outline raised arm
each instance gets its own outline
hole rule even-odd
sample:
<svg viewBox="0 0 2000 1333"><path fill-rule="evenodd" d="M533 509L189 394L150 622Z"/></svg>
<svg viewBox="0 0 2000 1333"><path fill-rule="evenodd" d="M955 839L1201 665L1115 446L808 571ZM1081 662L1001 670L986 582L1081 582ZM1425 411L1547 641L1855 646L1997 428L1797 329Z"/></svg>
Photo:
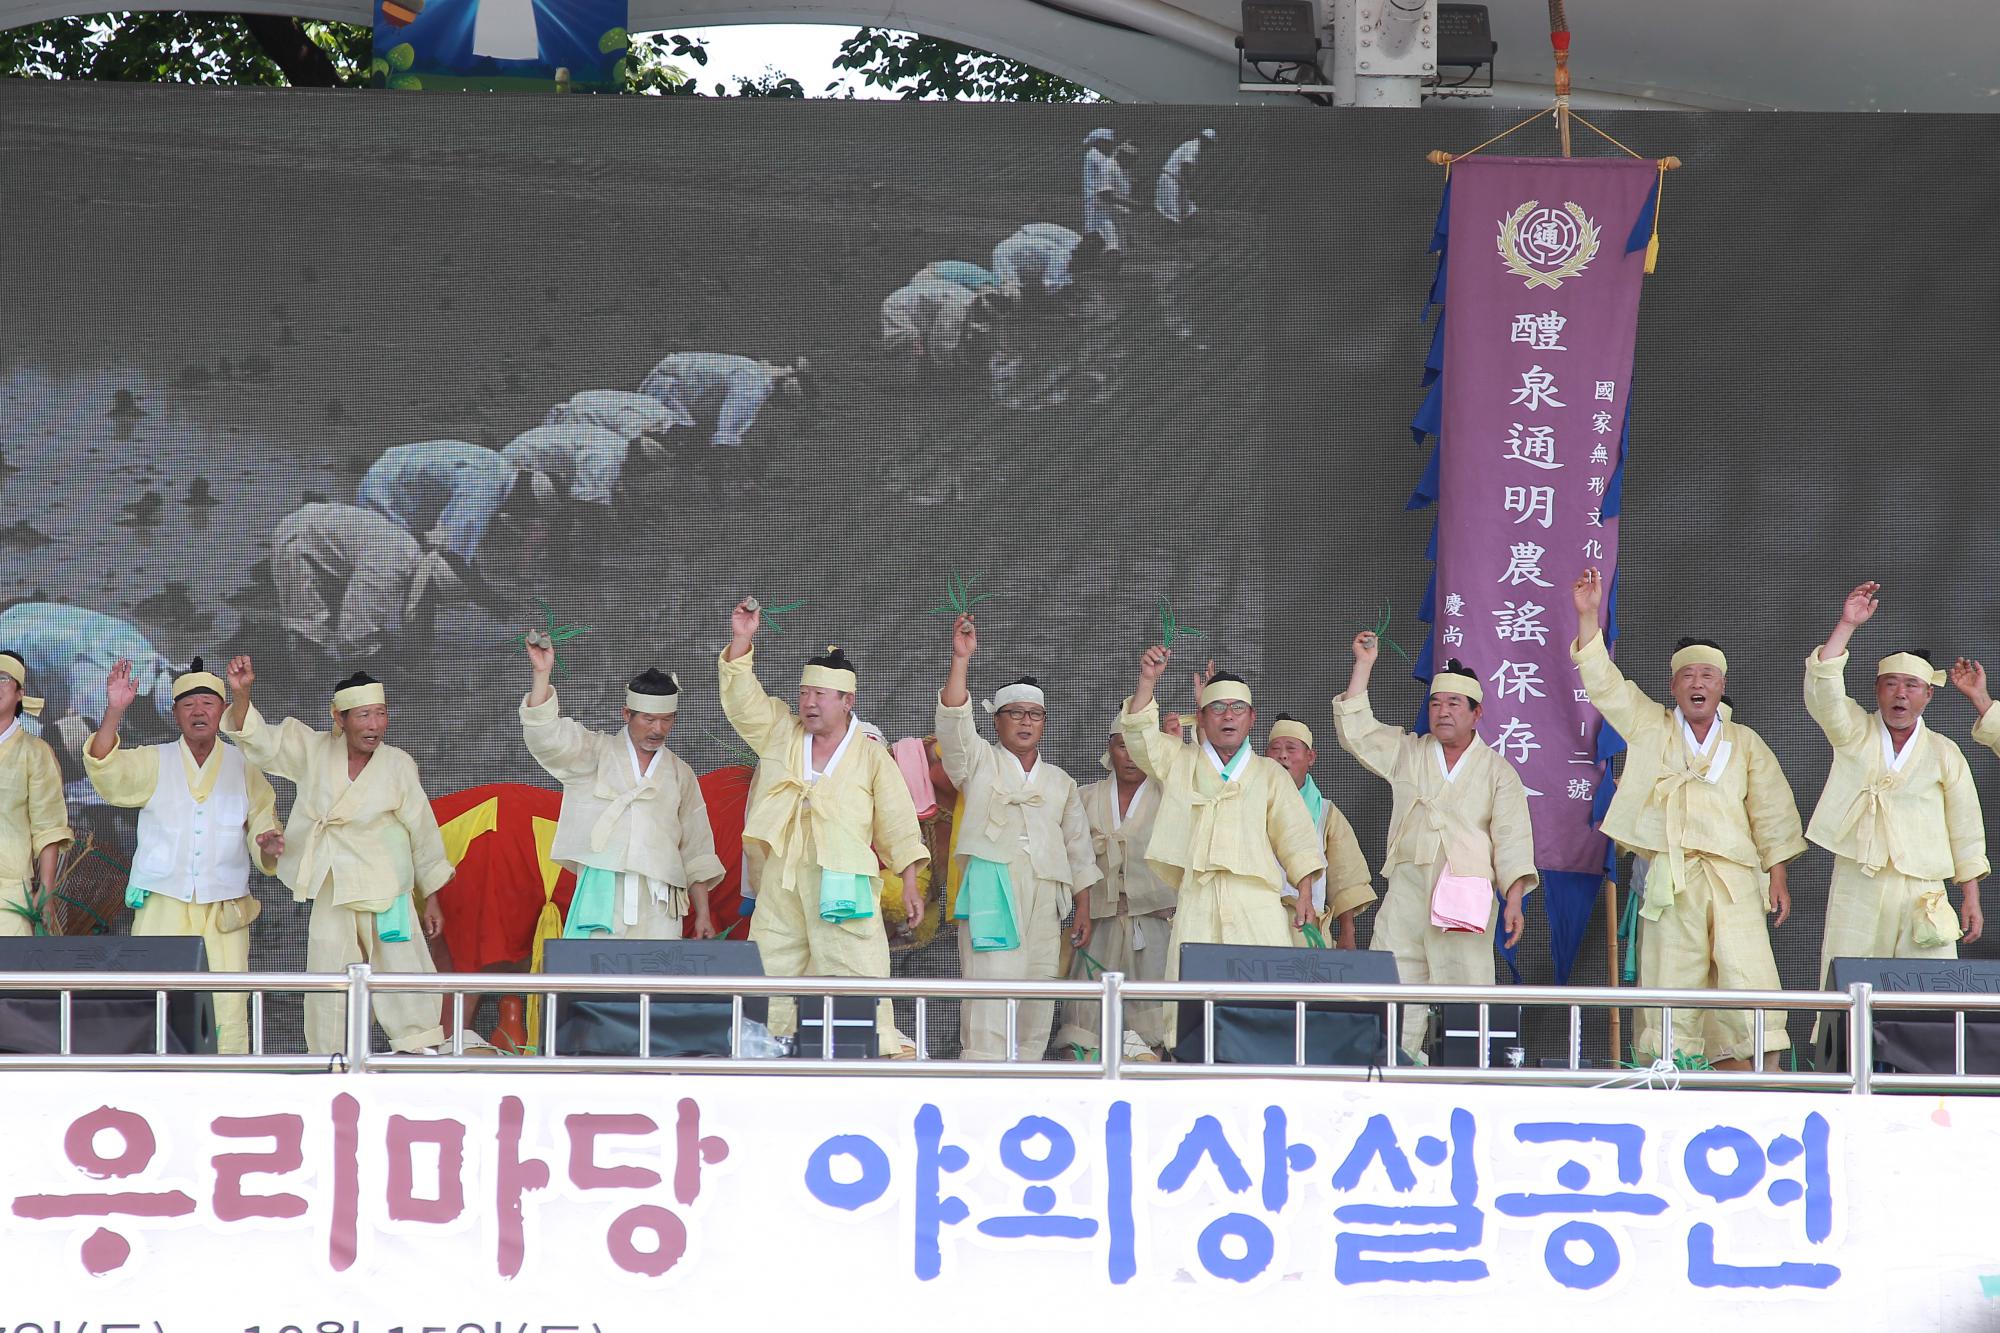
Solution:
<svg viewBox="0 0 2000 1333"><path fill-rule="evenodd" d="M1830 661L1846 654L1853 632L1870 619L1878 608L1879 583L1867 580L1849 593L1844 601L1840 617L1833 630L1818 651L1819 660Z"/></svg>
<svg viewBox="0 0 2000 1333"><path fill-rule="evenodd" d="M1352 646L1355 661L1347 690L1333 701L1332 707L1339 744L1364 767L1386 781L1393 781L1395 768L1402 746L1408 734L1404 730L1381 723L1373 714L1366 690L1379 652L1379 643L1374 631L1364 631L1355 637Z"/></svg>
<svg viewBox="0 0 2000 1333"><path fill-rule="evenodd" d="M1952 682L1973 706L1976 716L1972 737L1976 741L2000 754L2000 712L1996 712L1993 699L1988 691L1986 671L1979 661L1961 657L1955 662L1950 674Z"/></svg>
<svg viewBox="0 0 2000 1333"><path fill-rule="evenodd" d="M591 734L577 721L561 716L559 699L550 682L555 656L553 644L533 640L526 645L532 668L531 688L518 712L524 741L532 757L551 776L564 783L591 775L596 769L596 760Z"/></svg>
<svg viewBox="0 0 2000 1333"><path fill-rule="evenodd" d="M1879 584L1868 582L1857 586L1845 599L1839 621L1822 646L1808 659L1804 695L1807 710L1836 749L1857 743L1867 735L1867 714L1848 694L1843 683L1849 644L1854 631L1877 611Z"/></svg>
<svg viewBox="0 0 2000 1333"><path fill-rule="evenodd" d="M119 747L119 730L124 715L138 695L129 660L116 663L107 681L108 700L104 717L83 754L83 768L94 790L109 805L124 808L142 807L151 799L157 786L158 764L150 749L124 750Z"/></svg>
<svg viewBox="0 0 2000 1333"><path fill-rule="evenodd" d="M107 758L118 744L118 733L125 713L136 699L138 691L132 676L132 662L120 659L114 666L107 679L107 705L102 719L86 750L86 756L100 760Z"/></svg>
<svg viewBox="0 0 2000 1333"><path fill-rule="evenodd" d="M1155 695L1156 686L1171 658L1171 651L1156 644L1142 654L1139 682L1118 719L1120 731L1134 761L1148 777L1163 781L1180 749L1180 742L1160 732Z"/></svg>
<svg viewBox="0 0 2000 1333"><path fill-rule="evenodd" d="M732 610L730 642L719 663L719 696L725 715L738 735L760 755L787 736L793 720L789 706L766 695L754 674L753 641L761 625L761 608L754 598L746 598Z"/></svg>
<svg viewBox="0 0 2000 1333"><path fill-rule="evenodd" d="M990 759L990 750L980 738L970 705L971 701L967 682L970 660L977 649L977 632L971 615L961 615L954 624L951 663L946 684L940 692L935 717L935 729L939 758L947 776L956 788L963 790L983 759Z"/></svg>
<svg viewBox="0 0 2000 1333"><path fill-rule="evenodd" d="M1344 699L1355 699L1364 696L1368 690L1374 666L1379 656L1379 639L1373 631L1361 631L1352 642L1351 649L1354 660L1347 687L1339 698Z"/></svg>
<svg viewBox="0 0 2000 1333"><path fill-rule="evenodd" d="M253 664L246 654L232 658L227 671L232 700L221 730L241 748L247 763L267 773L273 773L298 783L310 770L313 749L321 734L295 719L282 719L275 725L268 724L250 700L255 678Z"/></svg>
<svg viewBox="0 0 2000 1333"><path fill-rule="evenodd" d="M1662 707L1622 674L1610 657L1601 631L1604 581L1599 570L1587 569L1571 588L1578 627L1571 649L1572 662L1576 665L1592 705L1628 740L1634 739L1645 724L1658 721L1663 715Z"/></svg>

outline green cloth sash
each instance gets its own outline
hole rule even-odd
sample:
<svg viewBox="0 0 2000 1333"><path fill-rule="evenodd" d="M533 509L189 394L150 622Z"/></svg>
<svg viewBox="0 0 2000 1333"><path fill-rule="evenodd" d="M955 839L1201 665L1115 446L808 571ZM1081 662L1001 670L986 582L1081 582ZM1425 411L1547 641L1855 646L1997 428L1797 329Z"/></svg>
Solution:
<svg viewBox="0 0 2000 1333"><path fill-rule="evenodd" d="M128 885L124 895L125 906L135 911L143 908L149 890L136 885Z"/></svg>
<svg viewBox="0 0 2000 1333"><path fill-rule="evenodd" d="M578 872L576 885L562 934L563 939L586 939L601 935L615 935L615 929L618 876L613 872L595 867L584 867Z"/></svg>
<svg viewBox="0 0 2000 1333"><path fill-rule="evenodd" d="M1643 903L1639 913L1647 921L1657 921L1672 904L1681 887L1678 881L1680 868L1674 864L1676 859L1670 850L1650 858L1646 877Z"/></svg>
<svg viewBox="0 0 2000 1333"><path fill-rule="evenodd" d="M379 939L384 942L409 942L412 938L413 927L410 895L406 893L398 896L389 908L376 913Z"/></svg>
<svg viewBox="0 0 2000 1333"><path fill-rule="evenodd" d="M873 877L849 872L839 872L823 869L821 874L819 912L822 919L831 922L871 918L875 912L875 882Z"/></svg>
<svg viewBox="0 0 2000 1333"><path fill-rule="evenodd" d="M974 856L966 856L955 916L968 922L974 952L1010 951L1020 948L1020 937L1012 906L1011 877L1006 865Z"/></svg>
<svg viewBox="0 0 2000 1333"><path fill-rule="evenodd" d="M1318 827L1325 801L1313 778L1309 774L1299 790L1311 816L1315 827Z"/></svg>

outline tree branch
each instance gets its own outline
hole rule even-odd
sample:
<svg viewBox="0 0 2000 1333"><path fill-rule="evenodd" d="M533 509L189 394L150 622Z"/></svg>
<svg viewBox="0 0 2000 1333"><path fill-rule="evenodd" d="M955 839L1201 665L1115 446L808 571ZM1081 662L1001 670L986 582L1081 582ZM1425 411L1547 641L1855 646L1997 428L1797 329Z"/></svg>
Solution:
<svg viewBox="0 0 2000 1333"><path fill-rule="evenodd" d="M341 84L339 73L331 60L321 48L313 42L297 19L284 16L246 13L237 16L258 45L273 63L277 65L291 85L299 87L335 87Z"/></svg>

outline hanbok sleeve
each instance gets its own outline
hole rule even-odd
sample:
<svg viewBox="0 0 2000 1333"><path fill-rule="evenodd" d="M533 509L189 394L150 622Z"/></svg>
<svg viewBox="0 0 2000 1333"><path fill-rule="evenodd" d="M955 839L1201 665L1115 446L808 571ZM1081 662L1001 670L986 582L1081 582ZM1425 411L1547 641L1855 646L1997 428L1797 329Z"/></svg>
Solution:
<svg viewBox="0 0 2000 1333"><path fill-rule="evenodd" d="M1850 656L1845 651L1833 659L1821 660L1816 649L1807 657L1804 696L1807 711L1836 749L1846 748L1864 739L1867 734L1867 714L1847 693L1844 683L1844 672Z"/></svg>
<svg viewBox="0 0 2000 1333"><path fill-rule="evenodd" d="M1977 789L1963 754L1954 745L1946 748L1942 763L1946 825L1952 850L1954 882L1961 883L1982 879L1990 873L1982 813Z"/></svg>
<svg viewBox="0 0 2000 1333"><path fill-rule="evenodd" d="M754 673L754 649L733 660L719 658L719 696L725 714L735 732L761 757L789 737L793 719L789 706L766 695Z"/></svg>
<svg viewBox="0 0 2000 1333"><path fill-rule="evenodd" d="M527 704L525 696L518 712L524 740L531 755L548 774L563 783L592 775L596 769L596 756L591 733L575 720L561 716L558 696L552 690L549 698L537 705Z"/></svg>
<svg viewBox="0 0 2000 1333"><path fill-rule="evenodd" d="M1504 892L1520 879L1528 880L1524 893L1539 886L1539 874L1536 866L1531 818L1524 785L1512 765L1495 754L1493 799L1489 836L1492 847L1497 889Z"/></svg>
<svg viewBox="0 0 2000 1333"><path fill-rule="evenodd" d="M1128 695L1121 708L1117 724L1134 761L1149 778L1164 783L1181 748L1181 742L1162 733L1159 726L1159 711L1157 697L1136 714L1131 711L1131 699Z"/></svg>
<svg viewBox="0 0 2000 1333"><path fill-rule="evenodd" d="M159 770L157 753L150 747L130 749L115 741L113 750L101 759L92 755L86 746L82 758L83 768L92 787L108 805L123 808L144 807L156 790Z"/></svg>
<svg viewBox="0 0 2000 1333"><path fill-rule="evenodd" d="M1325 899L1328 914L1335 917L1365 907L1378 898L1372 886L1371 872L1350 822L1338 807L1328 801L1323 853L1327 862Z"/></svg>
<svg viewBox="0 0 2000 1333"><path fill-rule="evenodd" d="M1332 707L1339 744L1364 767L1386 781L1393 781L1396 764L1408 733L1401 729L1383 724L1373 715L1367 692L1355 696L1335 698Z"/></svg>
<svg viewBox="0 0 2000 1333"><path fill-rule="evenodd" d="M1760 866L1764 871L1793 860L1807 850L1795 797L1775 755L1759 734L1739 729L1747 744L1748 780L1746 803L1754 842L1758 850Z"/></svg>

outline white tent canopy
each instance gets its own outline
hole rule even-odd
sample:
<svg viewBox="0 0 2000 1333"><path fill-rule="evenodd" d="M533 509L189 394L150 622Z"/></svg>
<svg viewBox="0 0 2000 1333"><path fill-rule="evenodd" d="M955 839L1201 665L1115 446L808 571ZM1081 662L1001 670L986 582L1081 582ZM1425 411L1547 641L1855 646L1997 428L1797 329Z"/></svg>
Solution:
<svg viewBox="0 0 2000 1333"><path fill-rule="evenodd" d="M1989 112L2000 108L2000 5L1988 0L1804 0L1759 4L1733 0L1675 0L1665 4L1580 0L1570 6L1577 106L1829 111ZM948 38L1026 61L1125 102L1256 103L1269 97L1239 92L1233 44L1241 13L1237 0L856 0L845 3L743 3L739 0L632 0L629 26L634 32L747 23L809 23L883 26ZM1489 8L1498 54L1496 105L1546 102L1551 67L1544 0L1491 0ZM247 0L239 9L365 24L372 18L370 0ZM101 12L87 0L0 0L0 29L71 13ZM180 8L180 4L138 2L129 8ZM1319 0L1323 18L1336 0Z"/></svg>

